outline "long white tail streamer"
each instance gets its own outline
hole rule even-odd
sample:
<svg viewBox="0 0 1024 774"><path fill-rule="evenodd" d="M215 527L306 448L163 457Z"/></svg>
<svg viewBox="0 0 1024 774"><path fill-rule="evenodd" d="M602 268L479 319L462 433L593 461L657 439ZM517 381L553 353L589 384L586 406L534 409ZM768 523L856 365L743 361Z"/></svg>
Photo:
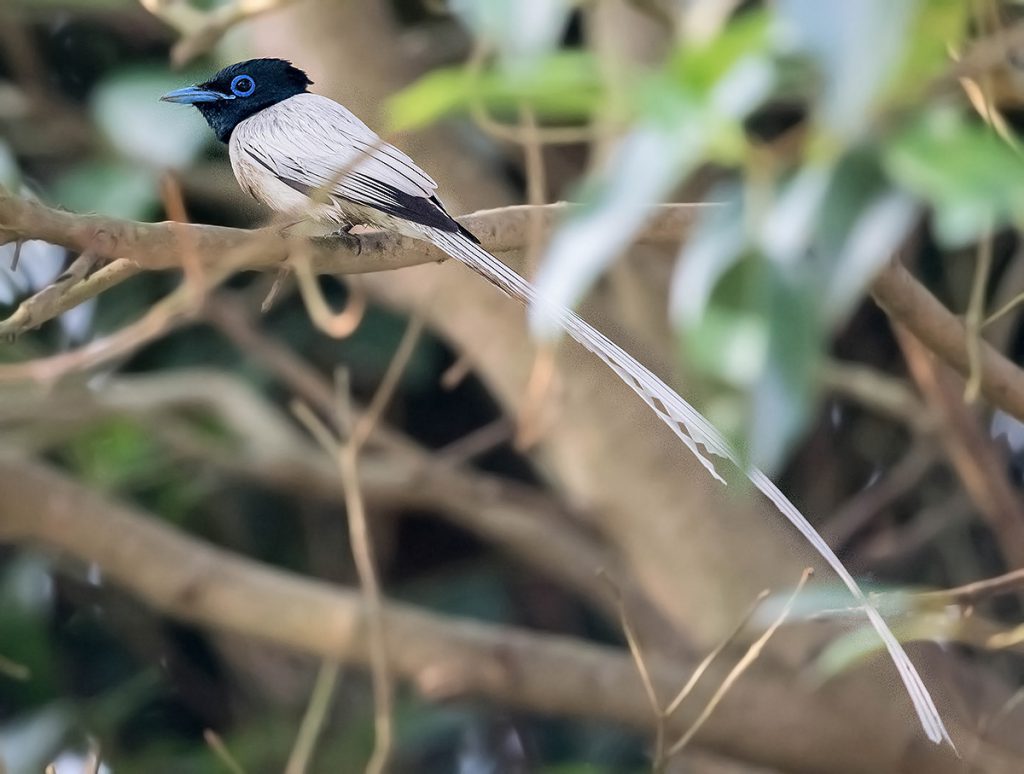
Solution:
<svg viewBox="0 0 1024 774"><path fill-rule="evenodd" d="M888 626L835 554L804 516L761 470L743 465L736 452L718 430L695 409L651 371L571 310L559 307L552 314L572 338L603 361L652 408L655 413L682 441L713 476L724 483L708 453L728 460L743 470L749 479L800 532L836 573L859 603L884 644L909 694L924 730L930 740L939 744L943 739L953 745L933 700L912 662ZM528 305L544 302L534 286L489 253L462 235L423 227L423 236L452 257L460 261L508 295Z"/></svg>

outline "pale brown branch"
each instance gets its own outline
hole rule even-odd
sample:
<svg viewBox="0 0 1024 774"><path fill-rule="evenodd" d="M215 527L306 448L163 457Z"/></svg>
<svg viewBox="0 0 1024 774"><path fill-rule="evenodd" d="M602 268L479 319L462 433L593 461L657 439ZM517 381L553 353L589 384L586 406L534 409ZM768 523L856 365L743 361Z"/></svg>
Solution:
<svg viewBox="0 0 1024 774"><path fill-rule="evenodd" d="M272 228L252 231L213 226L159 223L146 224L92 215L75 215L16 197L0 188L0 241L35 238L80 251L91 250L106 260L125 258L146 271L181 268L180 237L173 228L188 228L203 265L217 265L226 253L245 245L247 258L236 270L276 270L289 254L289 242ZM963 375L970 371L964 325L895 259L883 268L871 285L871 293L882 308L935 353ZM444 254L426 243L392 234L376 233L360 234L360 250L354 250L350 241L325 239L311 242L313 270L322 273L343 274L375 272L446 260ZM519 206L479 212L458 219L492 252L519 250L527 243L530 220L538 208ZM980 357L983 396L1010 414L1024 422L1024 371L989 345L982 343ZM653 207L651 219L638 234L637 243L679 244L706 208L689 204ZM572 206L563 203L543 206L544 233L548 233Z"/></svg>
<svg viewBox="0 0 1024 774"><path fill-rule="evenodd" d="M840 396L850 399L884 415L905 423L918 433L929 434L935 431L937 419L914 393L904 380L889 375L861 363L832 359L825 362L818 372L822 387Z"/></svg>
<svg viewBox="0 0 1024 774"><path fill-rule="evenodd" d="M181 269L182 265L180 234L188 233L204 265L211 266L222 262L225 254L243 246L252 247L249 259L239 270L276 270L287 258L293 244L274 227L252 230L197 224L163 223L143 223L95 215L83 215L66 212L15 196L0 187L0 242L34 238L79 251L91 250L104 259L126 258L143 270ZM425 242L382 232L360 233L358 250L350 239L313 239L310 243L313 270L326 274L352 274L382 271L446 260L445 254ZM543 233L547 235L574 205L559 203L538 208L525 205L482 211L458 218L461 224L474 233L491 252L519 251L525 244L531 218L540 217ZM653 208L650 222L638 236L639 243L679 244L706 207L702 205L664 205Z"/></svg>
<svg viewBox="0 0 1024 774"><path fill-rule="evenodd" d="M966 352L968 364L968 372L964 390L964 400L968 403L976 402L983 385L983 376L980 363L981 353L981 330L985 317L985 302L992 265L994 237L992 229L988 228L982 236L978 246L975 270L971 288L969 304L965 317L966 339Z"/></svg>
<svg viewBox="0 0 1024 774"><path fill-rule="evenodd" d="M967 334L963 323L910 274L898 260L894 259L877 275L871 286L871 294L884 311L936 355L964 377L970 373L970 363L967 351ZM986 343L980 342L979 371L981 375L981 393L992 403L1016 418L1024 421L1024 370Z"/></svg>
<svg viewBox="0 0 1024 774"><path fill-rule="evenodd" d="M963 402L961 380L945 365L933 357L916 338L907 334L901 326L896 326L897 337L911 374L929 403L942 418L939 437L965 489L997 539L1002 553L1008 565L1015 568L1024 566L1024 507L1015 488L1008 479L1005 456L979 424L979 420Z"/></svg>
<svg viewBox="0 0 1024 774"><path fill-rule="evenodd" d="M9 336L17 336L34 329L46 322L140 273L141 269L127 259L118 259L100 268L96 272L80 281L60 286L60 293L51 293L51 289L59 286L54 284L25 299L8 318L0 322L0 337Z"/></svg>
<svg viewBox="0 0 1024 774"><path fill-rule="evenodd" d="M154 608L182 621L239 633L327 659L343 653L347 663L366 665L369 659L365 611L359 594L264 565L190 538L168 525L108 499L43 465L0 457L0 541L41 544L84 562L96 562L110 582L124 587ZM650 724L650 710L630 658L620 650L559 637L434 614L391 602L385 608L388 661L396 675L411 682L433 699L471 694L535 712L600 719L643 730ZM739 759L794 772L928 771L932 774L960 772L960 763L947 748L909 741L895 744L887 714L836 709L820 694L807 692L796 680L774 677L767 666L750 671L696 736L697 743ZM979 766L986 771L1014 771L1012 755L987 742L979 745ZM661 693L682 682L689 670L687 662L674 667L658 659L651 671ZM680 732L692 725L696 714L684 708L671 725ZM857 750L856 756L837 755L837 750ZM864 746L866 737L879 743Z"/></svg>

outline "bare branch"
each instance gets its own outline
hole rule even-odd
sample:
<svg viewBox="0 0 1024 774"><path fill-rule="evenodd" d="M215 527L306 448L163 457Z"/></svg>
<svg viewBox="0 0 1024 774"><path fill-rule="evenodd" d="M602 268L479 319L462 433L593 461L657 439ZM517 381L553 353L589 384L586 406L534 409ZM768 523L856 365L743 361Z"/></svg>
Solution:
<svg viewBox="0 0 1024 774"><path fill-rule="evenodd" d="M0 541L40 543L102 568L104 576L170 616L204 626L241 633L324 658L343 656L347 662L366 665L369 660L365 610L359 594L257 563L195 540L163 523L110 500L42 465L0 457ZM475 694L536 712L603 719L643 730L650 725L650 708L629 656L618 649L434 614L391 602L385 608L388 661L396 675L411 681L432 699ZM927 771L933 774L960 772L962 763L946 748L920 743L915 733L899 734L884 712L839 710L820 692L808 692L798 681L773 675L766 666L750 671L696 736L695 742L736 758L795 772ZM683 682L693 664L671 665L650 659L652 678L664 695ZM979 768L986 771L1014 771L1015 757L987 741L979 744ZM684 706L672 724L680 733L693 724L696 715ZM957 732L970 737L969 728Z"/></svg>
<svg viewBox="0 0 1024 774"><path fill-rule="evenodd" d="M182 268L181 235L186 232L204 266L218 266L225 254L240 248L247 258L238 270L276 270L289 255L289 241L272 228L252 231L213 226L164 223L146 224L92 215L76 215L18 198L0 188L0 240L39 239L80 251L91 250L104 259L126 258L143 270ZM965 326L904 268L895 258L877 276L870 289L879 306L961 374L970 372ZM377 232L360 235L361 249L354 250L349 240L315 239L310 245L312 265L315 272L335 274L368 273L446 260L442 252L423 242L390 234ZM526 245L536 207L520 206L479 212L459 219L462 224L480 238L483 246L494 253L521 249ZM989 345L981 343L979 358L982 394L995 405L1024 422L1024 371ZM702 211L702 206L688 204L653 207L651 219L638 235L638 243L663 244L681 242ZM543 232L548 234L571 205L563 204L543 206Z"/></svg>
<svg viewBox="0 0 1024 774"><path fill-rule="evenodd" d="M871 286L871 293L883 310L936 355L962 375L970 374L970 361L967 350L967 335L963 323L910 274L897 259L893 259L877 276ZM992 403L1016 418L1024 421L1024 370L986 343L980 341L979 370L981 377L981 393Z"/></svg>

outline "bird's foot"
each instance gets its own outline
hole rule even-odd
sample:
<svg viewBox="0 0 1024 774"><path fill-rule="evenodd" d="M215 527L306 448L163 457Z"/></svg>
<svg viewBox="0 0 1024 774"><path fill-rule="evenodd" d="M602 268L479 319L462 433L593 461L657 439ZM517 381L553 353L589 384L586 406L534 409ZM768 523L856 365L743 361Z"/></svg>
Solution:
<svg viewBox="0 0 1024 774"><path fill-rule="evenodd" d="M332 245L336 245L340 242L349 250L357 255L361 255L362 249L362 240L359 235L351 233L352 226L348 226L343 229L334 232L328 235L314 238L315 241L319 241L327 246Z"/></svg>

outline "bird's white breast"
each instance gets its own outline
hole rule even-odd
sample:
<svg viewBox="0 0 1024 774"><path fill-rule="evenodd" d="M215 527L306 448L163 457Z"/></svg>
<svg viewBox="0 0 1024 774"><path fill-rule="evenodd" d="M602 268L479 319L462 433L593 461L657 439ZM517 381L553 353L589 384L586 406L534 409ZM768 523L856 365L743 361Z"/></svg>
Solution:
<svg viewBox="0 0 1024 774"><path fill-rule="evenodd" d="M437 184L398 148L386 143L345 107L321 95L303 93L266 108L237 124L229 141L229 155L238 183L252 196L277 211L337 227L344 224L363 224L390 229L417 236L422 227L387 212L400 204L388 191L429 200Z"/></svg>
<svg viewBox="0 0 1024 774"><path fill-rule="evenodd" d="M233 132L228 145L231 164L237 180L242 188L254 198L276 211L297 216L310 216L313 203L309 197L289 186L255 159L263 154L249 154L248 149L258 150L264 142L263 137L274 136L275 132L268 132L268 124L279 124L275 116L286 102L270 107L239 123Z"/></svg>

